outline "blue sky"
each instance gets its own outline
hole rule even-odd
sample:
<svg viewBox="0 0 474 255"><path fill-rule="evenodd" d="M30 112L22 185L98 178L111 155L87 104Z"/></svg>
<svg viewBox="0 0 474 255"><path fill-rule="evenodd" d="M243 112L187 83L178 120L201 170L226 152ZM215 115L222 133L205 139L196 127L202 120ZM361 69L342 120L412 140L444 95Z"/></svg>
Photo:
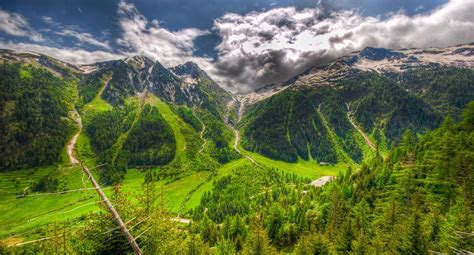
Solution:
<svg viewBox="0 0 474 255"><path fill-rule="evenodd" d="M465 43L473 40L474 6L471 0L280 0L194 0L190 1L176 0L99 1L85 0L73 1L35 0L2 0L0 4L0 48L37 51L74 63L82 64L140 54L161 62L167 67L191 60L197 63L224 86L234 90L243 91L267 84L282 81L311 66L322 63L366 46L396 47L415 47L446 46L455 43ZM444 31L437 35L432 33L445 24Z"/></svg>

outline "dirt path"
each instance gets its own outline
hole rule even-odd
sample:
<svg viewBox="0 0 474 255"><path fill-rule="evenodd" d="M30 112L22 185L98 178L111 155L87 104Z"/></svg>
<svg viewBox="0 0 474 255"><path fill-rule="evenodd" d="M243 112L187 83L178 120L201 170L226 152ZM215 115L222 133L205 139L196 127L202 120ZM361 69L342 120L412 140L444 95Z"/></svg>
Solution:
<svg viewBox="0 0 474 255"><path fill-rule="evenodd" d="M74 107L74 110L72 114L72 117L76 123L77 127L78 125L78 129L77 131L68 143L67 146L67 153L71 164L74 165L79 163L78 159L76 157L74 150L78 138L82 130L82 120L80 115Z"/></svg>
<svg viewBox="0 0 474 255"><path fill-rule="evenodd" d="M256 164L257 162L250 156L243 154L238 147L239 143L239 133L235 126L229 123L226 124L233 130L235 138L234 141L233 147L235 151L253 163ZM238 122L240 121L241 109L241 105L239 102L238 115Z"/></svg>
<svg viewBox="0 0 474 255"><path fill-rule="evenodd" d="M176 218L172 218L171 220L177 222L187 224L191 223L193 221L190 219L180 218L178 215Z"/></svg>
<svg viewBox="0 0 474 255"><path fill-rule="evenodd" d="M77 159L74 151L77 140L82 130L82 119L80 115L77 111L75 107L72 113L72 117L78 127L77 131L68 143L67 146L67 152L69 159L69 160L72 165L79 164L79 160ZM104 86L100 89L98 96L100 97L104 91L108 86L109 83L112 78L113 77L109 77L105 82Z"/></svg>
<svg viewBox="0 0 474 255"><path fill-rule="evenodd" d="M349 107L349 104L346 103L347 110L347 117L352 126L362 135L366 143L371 149L371 150L376 151L376 147L374 143L372 142L368 136L355 122L352 117L352 112Z"/></svg>

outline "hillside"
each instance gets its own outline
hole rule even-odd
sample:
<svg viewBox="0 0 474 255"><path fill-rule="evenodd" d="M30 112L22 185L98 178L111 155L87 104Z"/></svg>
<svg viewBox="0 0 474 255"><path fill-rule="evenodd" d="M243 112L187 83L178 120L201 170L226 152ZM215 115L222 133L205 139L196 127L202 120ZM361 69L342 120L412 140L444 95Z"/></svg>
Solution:
<svg viewBox="0 0 474 255"><path fill-rule="evenodd" d="M339 59L328 65L314 67L284 83L267 85L249 94L236 95L224 89L193 61L169 68L142 55L87 65L73 65L41 54L0 50L0 184L0 198L6 203L0 207L0 253L49 253L56 249L66 253L122 254L131 252L81 169L81 164L89 168L133 234L147 253L158 254L179 249L196 254L207 254L219 251L251 253L260 249L262 253L291 252L300 254L315 253L355 253L367 247L367 253L406 253L416 249L421 255L427 251L471 250L470 239L450 236L448 229L468 234L472 229L470 211L472 179L472 118L474 94L473 45L463 45L444 49L424 49L396 50L368 48ZM400 230L400 236L393 236L388 228ZM387 225L384 216L392 217L395 223ZM422 231L423 235L415 241L413 234ZM420 214L431 215L420 222Z"/></svg>
<svg viewBox="0 0 474 255"><path fill-rule="evenodd" d="M461 110L474 96L474 79L472 51L474 45L465 45L451 48L433 50L403 50L397 51L378 48L368 48L337 60L329 65L312 68L284 83L267 86L247 95L240 96L246 110L242 123L243 145L246 149L257 152L274 159L295 162L300 158L304 160L311 158L319 162L330 163L355 161L360 162L371 143L378 145L380 151L385 151L399 142L404 130L410 129L417 133L423 133L438 126L444 117L451 116L455 119L459 119ZM370 142L362 137L370 137Z"/></svg>

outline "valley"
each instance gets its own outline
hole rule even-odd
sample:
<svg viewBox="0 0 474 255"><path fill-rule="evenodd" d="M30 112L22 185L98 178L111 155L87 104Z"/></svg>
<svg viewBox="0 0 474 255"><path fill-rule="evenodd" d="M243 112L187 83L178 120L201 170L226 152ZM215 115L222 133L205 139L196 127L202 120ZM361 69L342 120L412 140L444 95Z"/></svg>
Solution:
<svg viewBox="0 0 474 255"><path fill-rule="evenodd" d="M0 55L2 86L8 88L1 100L2 136L2 153L0 163L0 250L35 252L53 240L71 249L85 252L87 247L101 247L101 252L130 253L104 205L104 197L97 197L96 190L82 170L82 164L88 169L140 245L149 250L157 233L167 233L182 243L164 242L174 249L199 245L214 251L224 241L238 247L253 247L253 238L264 240L269 254L301 251L307 238L336 253L344 249L341 239L350 238L354 249L370 236L375 240L385 240L388 232L379 232L374 224L383 224L392 202L409 214L398 213L397 228L414 221L416 216L425 212L441 218L448 217L460 222L470 195L472 155L472 106L474 86L473 57L459 54L474 48L471 44L446 48L437 53L426 50L394 50L368 48L339 59L328 65L313 67L284 83L268 85L248 94L236 95L222 88L196 64L191 62L169 68L142 56L78 66L70 65L43 55L2 51ZM70 241L60 241L58 231L71 236ZM372 242L371 249L390 249ZM424 221L425 231L431 231L429 223ZM38 59L48 59L48 66ZM451 156L443 154L448 147ZM111 246L100 246L112 240Z"/></svg>

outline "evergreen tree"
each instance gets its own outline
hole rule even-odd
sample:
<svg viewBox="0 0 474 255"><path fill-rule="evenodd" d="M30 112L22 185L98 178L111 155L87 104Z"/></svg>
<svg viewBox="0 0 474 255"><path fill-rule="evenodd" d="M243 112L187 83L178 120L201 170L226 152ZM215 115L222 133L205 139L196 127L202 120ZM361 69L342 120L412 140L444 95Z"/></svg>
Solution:
<svg viewBox="0 0 474 255"><path fill-rule="evenodd" d="M322 235L318 234L308 234L310 235L305 234L307 235L302 235L298 243L295 248L295 254L302 255L325 255L329 254L329 248L327 242L323 237Z"/></svg>
<svg viewBox="0 0 474 255"><path fill-rule="evenodd" d="M244 251L244 254L255 255L263 255L272 254L273 250L271 246L270 245L270 241L266 232L259 224L255 224L257 225L250 231L249 236L246 243Z"/></svg>
<svg viewBox="0 0 474 255"><path fill-rule="evenodd" d="M236 250L235 245L232 241L227 239L221 238L216 244L215 250L214 254L219 255L232 255L236 254Z"/></svg>
<svg viewBox="0 0 474 255"><path fill-rule="evenodd" d="M403 237L403 242L400 248L401 253L414 254L427 254L427 248L424 228L423 228L421 216L419 212L415 211L411 216L408 223L407 228Z"/></svg>

